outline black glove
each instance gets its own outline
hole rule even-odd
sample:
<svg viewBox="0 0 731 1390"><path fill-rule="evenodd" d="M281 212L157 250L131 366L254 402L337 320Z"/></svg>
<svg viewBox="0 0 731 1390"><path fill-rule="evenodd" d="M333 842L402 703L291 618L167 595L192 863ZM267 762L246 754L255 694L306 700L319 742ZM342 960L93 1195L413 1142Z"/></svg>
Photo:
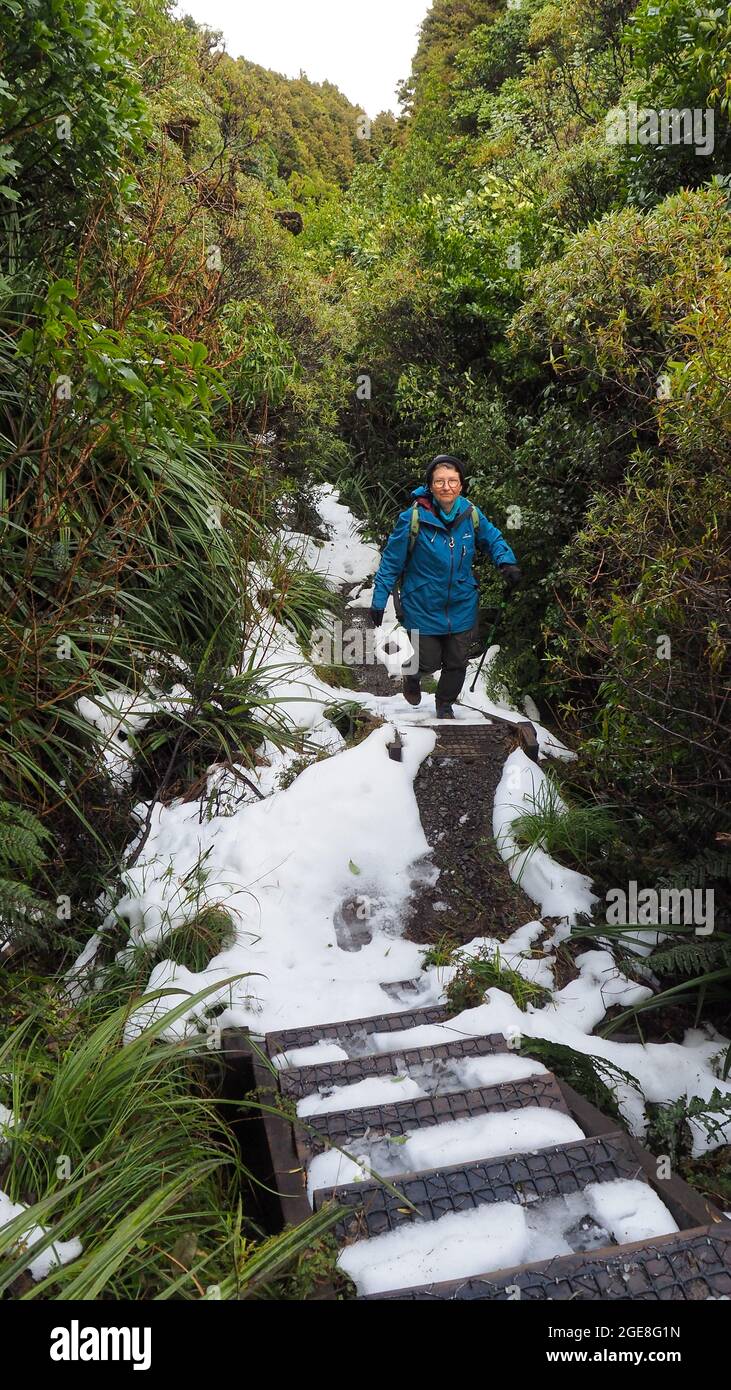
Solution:
<svg viewBox="0 0 731 1390"><path fill-rule="evenodd" d="M375 629L381 626L383 619L385 610L371 607L370 616L372 625Z"/></svg>
<svg viewBox="0 0 731 1390"><path fill-rule="evenodd" d="M519 586L522 578L521 571L517 565L510 563L506 563L499 566L500 572L505 582L507 588L511 591Z"/></svg>

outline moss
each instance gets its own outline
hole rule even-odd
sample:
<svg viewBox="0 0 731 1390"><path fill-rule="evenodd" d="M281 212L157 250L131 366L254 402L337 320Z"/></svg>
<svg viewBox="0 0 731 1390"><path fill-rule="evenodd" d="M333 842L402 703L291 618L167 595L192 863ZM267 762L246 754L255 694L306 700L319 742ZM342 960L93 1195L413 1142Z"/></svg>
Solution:
<svg viewBox="0 0 731 1390"><path fill-rule="evenodd" d="M312 765L327 760L331 755L322 749L315 757L302 756L295 759L278 774L278 785L281 790L285 790L291 786L298 777Z"/></svg>
<svg viewBox="0 0 731 1390"><path fill-rule="evenodd" d="M173 929L150 953L150 966L163 959L169 959L195 973L200 973L207 967L211 959L235 941L235 926L230 913L218 906L212 906L202 910L195 918Z"/></svg>
<svg viewBox="0 0 731 1390"><path fill-rule="evenodd" d="M332 687L346 689L357 689L357 684L355 674L352 666L342 665L315 665L313 669L315 676L324 684Z"/></svg>

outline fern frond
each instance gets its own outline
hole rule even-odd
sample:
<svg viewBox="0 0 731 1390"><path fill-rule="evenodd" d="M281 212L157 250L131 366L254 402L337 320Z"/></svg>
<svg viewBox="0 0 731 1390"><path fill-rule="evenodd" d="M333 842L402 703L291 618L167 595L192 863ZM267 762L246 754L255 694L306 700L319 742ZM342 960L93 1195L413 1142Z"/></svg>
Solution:
<svg viewBox="0 0 731 1390"><path fill-rule="evenodd" d="M26 808L0 800L0 871L16 871L22 878L31 878L46 860L45 847L52 838L46 827Z"/></svg>
<svg viewBox="0 0 731 1390"><path fill-rule="evenodd" d="M724 880L731 880L731 850L720 851L707 848L687 862L677 866L663 875L658 875L657 882L659 887L675 889L690 888L702 888L709 882Z"/></svg>
<svg viewBox="0 0 731 1390"><path fill-rule="evenodd" d="M715 941L694 941L667 948L653 953L645 962L655 973L690 976L704 973L707 969L725 964L731 965L731 940L725 939Z"/></svg>

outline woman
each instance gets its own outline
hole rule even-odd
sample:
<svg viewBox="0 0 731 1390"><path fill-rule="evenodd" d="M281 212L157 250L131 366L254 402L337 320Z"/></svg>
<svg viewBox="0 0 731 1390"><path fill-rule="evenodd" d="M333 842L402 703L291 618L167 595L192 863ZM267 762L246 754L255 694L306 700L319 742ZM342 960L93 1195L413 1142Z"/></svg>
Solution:
<svg viewBox="0 0 731 1390"><path fill-rule="evenodd" d="M388 599L403 574L400 598L404 622L418 658L418 674L403 676L403 695L415 707L421 700L421 677L441 669L436 695L437 719L454 719L453 703L458 699L464 682L478 615L478 587L471 568L477 550L488 552L512 589L522 578L514 554L500 532L465 496L465 466L452 455L439 455L427 469L426 485L414 490L415 503L401 514L385 549L374 582L371 616L374 626L380 627Z"/></svg>

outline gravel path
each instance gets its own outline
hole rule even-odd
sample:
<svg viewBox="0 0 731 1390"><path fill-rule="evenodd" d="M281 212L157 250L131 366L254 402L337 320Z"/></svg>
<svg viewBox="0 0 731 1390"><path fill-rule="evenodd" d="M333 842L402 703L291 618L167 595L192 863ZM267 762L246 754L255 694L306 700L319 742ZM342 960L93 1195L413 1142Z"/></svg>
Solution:
<svg viewBox="0 0 731 1390"><path fill-rule="evenodd" d="M479 756L443 756L438 749L421 766L414 785L423 829L433 851L423 865L416 865L405 935L418 942L432 943L447 934L464 943L482 935L503 939L519 926L537 916L536 906L512 881L492 837L492 814L494 798L505 760L516 743L514 732L503 724L486 725L483 750ZM357 689L381 696L392 696L398 687L382 665L352 667ZM347 627L362 627L369 621L362 610L348 609ZM434 886L419 877L419 868L426 870L433 864L441 871Z"/></svg>

